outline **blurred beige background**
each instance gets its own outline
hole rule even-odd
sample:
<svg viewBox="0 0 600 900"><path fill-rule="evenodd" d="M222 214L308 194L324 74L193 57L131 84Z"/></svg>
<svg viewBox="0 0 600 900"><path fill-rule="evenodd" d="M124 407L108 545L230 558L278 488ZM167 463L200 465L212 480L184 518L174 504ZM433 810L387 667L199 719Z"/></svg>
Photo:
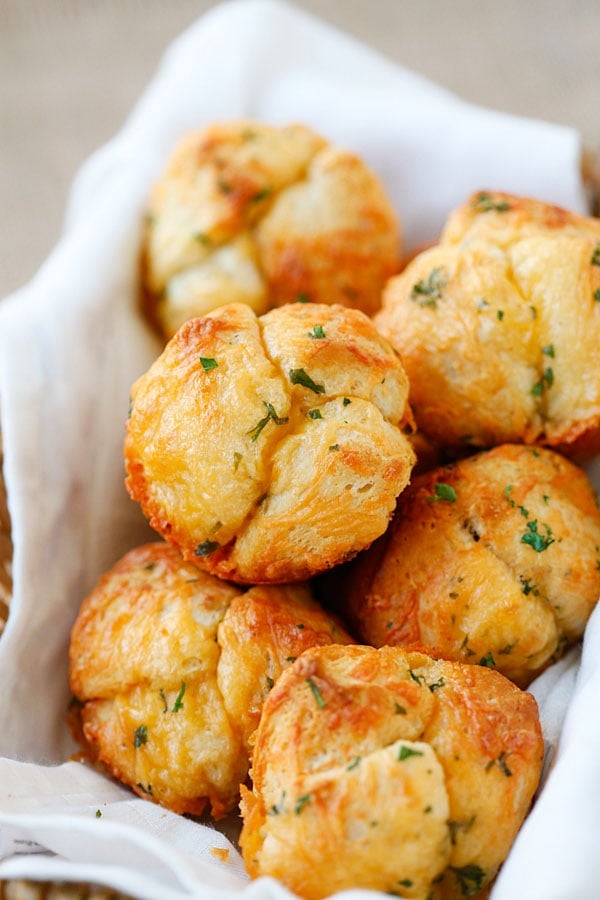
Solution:
<svg viewBox="0 0 600 900"><path fill-rule="evenodd" d="M0 0L0 297L28 281L58 238L68 186L81 161L118 129L149 80L167 43L216 2L201 0ZM364 41L392 59L448 87L469 100L497 109L571 125L579 130L587 147L596 152L600 150L600 0L317 0L296 0L296 4Z"/></svg>

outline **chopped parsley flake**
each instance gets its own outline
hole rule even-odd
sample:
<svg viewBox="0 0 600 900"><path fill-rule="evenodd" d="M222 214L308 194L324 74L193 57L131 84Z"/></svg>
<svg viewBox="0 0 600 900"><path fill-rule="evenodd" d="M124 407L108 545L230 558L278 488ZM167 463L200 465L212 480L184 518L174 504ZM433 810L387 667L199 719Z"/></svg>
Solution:
<svg viewBox="0 0 600 900"><path fill-rule="evenodd" d="M479 193L472 204L476 212L486 212L490 211L503 212L510 210L510 204L505 201L496 201L487 193Z"/></svg>
<svg viewBox="0 0 600 900"><path fill-rule="evenodd" d="M554 382L554 374L552 368L548 367L545 370L541 378L533 386L530 393L535 397L540 397L545 390L551 388Z"/></svg>
<svg viewBox="0 0 600 900"><path fill-rule="evenodd" d="M593 265L600 266L600 242L598 242L595 247L590 260L592 266Z"/></svg>
<svg viewBox="0 0 600 900"><path fill-rule="evenodd" d="M322 325L316 324L313 328L312 332L308 332L308 337L312 339L325 339L326 335Z"/></svg>
<svg viewBox="0 0 600 900"><path fill-rule="evenodd" d="M498 321L503 321L504 317L504 311L502 310L497 310L497 317Z"/></svg>
<svg viewBox="0 0 600 900"><path fill-rule="evenodd" d="M294 810L295 814L299 815L307 804L312 800L310 794L306 794L300 797L299 797L296 803Z"/></svg>
<svg viewBox="0 0 600 900"><path fill-rule="evenodd" d="M553 344L545 345L542 349L542 354L543 354L552 358L556 357L555 356L555 349Z"/></svg>
<svg viewBox="0 0 600 900"><path fill-rule="evenodd" d="M491 667L495 666L495 662L493 654L490 651L486 656L481 658L479 664L481 666L487 667Z"/></svg>
<svg viewBox="0 0 600 900"><path fill-rule="evenodd" d="M455 489L452 486L442 482L440 482L435 485L434 491L434 495L428 498L428 502L446 501L451 502L455 502L457 498Z"/></svg>
<svg viewBox="0 0 600 900"><path fill-rule="evenodd" d="M272 191L270 187L265 187L259 191L250 198L250 202L254 203L259 202L265 199L271 195Z"/></svg>
<svg viewBox="0 0 600 900"><path fill-rule="evenodd" d="M148 738L146 725L141 725L134 730L134 747L138 748L147 743Z"/></svg>
<svg viewBox="0 0 600 900"><path fill-rule="evenodd" d="M303 368L289 370L289 376L291 383L301 385L318 394L325 394L325 387L320 384L316 384Z"/></svg>
<svg viewBox="0 0 600 900"><path fill-rule="evenodd" d="M218 362L214 358L210 358L199 356L200 362L204 371L209 371L218 367Z"/></svg>
<svg viewBox="0 0 600 900"><path fill-rule="evenodd" d="M414 882L410 879L406 878L399 881L398 882L399 885L405 887L412 887L413 883Z"/></svg>
<svg viewBox="0 0 600 900"><path fill-rule="evenodd" d="M242 454L238 452L234 452L233 456L234 462L234 471L238 471L237 470L242 459Z"/></svg>
<svg viewBox="0 0 600 900"><path fill-rule="evenodd" d="M320 409L310 409L307 414L309 418L315 420L324 418L323 417Z"/></svg>
<svg viewBox="0 0 600 900"><path fill-rule="evenodd" d="M594 292L593 297L596 302L600 302L600 289L598 289Z"/></svg>
<svg viewBox="0 0 600 900"><path fill-rule="evenodd" d="M497 758L489 761L486 766L486 771L488 771L495 765L497 765L506 777L511 777L513 774L506 761L506 751L502 751Z"/></svg>
<svg viewBox="0 0 600 900"><path fill-rule="evenodd" d="M267 675L266 678L267 689L270 690L273 688L274 684L274 679L271 677Z"/></svg>
<svg viewBox="0 0 600 900"><path fill-rule="evenodd" d="M433 693L445 685L444 677L440 677L438 681L428 685L430 691Z"/></svg>
<svg viewBox="0 0 600 900"><path fill-rule="evenodd" d="M511 506L513 507L515 506L515 502L510 496L511 493L513 489L513 485L510 485L510 484L505 486L504 492L504 496Z"/></svg>
<svg viewBox="0 0 600 900"><path fill-rule="evenodd" d="M284 790L278 803L272 805L268 811L268 815L278 815L284 811L285 805L285 801L286 793Z"/></svg>
<svg viewBox="0 0 600 900"><path fill-rule="evenodd" d="M206 540L198 544L194 552L195 556L201 557L205 557L210 555L220 548L220 544L216 541Z"/></svg>
<svg viewBox="0 0 600 900"><path fill-rule="evenodd" d="M448 868L454 873L463 896L472 896L476 894L481 890L485 876L485 872L477 864L469 864L459 868L451 866Z"/></svg>
<svg viewBox="0 0 600 900"><path fill-rule="evenodd" d="M398 755L398 761L403 761L408 758L414 756L422 756L424 755L422 751L415 750L403 744L400 748Z"/></svg>
<svg viewBox="0 0 600 900"><path fill-rule="evenodd" d="M102 813L100 809L97 809L95 813L96 818L100 818L102 817Z"/></svg>
<svg viewBox="0 0 600 900"><path fill-rule="evenodd" d="M538 532L538 523L536 519L527 523L528 530L521 538L521 542L530 546L537 552L541 552L548 548L555 540L551 528L547 524L543 523L543 527L547 530L545 537Z"/></svg>
<svg viewBox="0 0 600 900"><path fill-rule="evenodd" d="M186 687L186 683L182 680L180 690L175 700L172 712L177 713L183 706L183 697L185 693Z"/></svg>
<svg viewBox="0 0 600 900"><path fill-rule="evenodd" d="M534 596L539 596L539 590L532 585L531 579L525 578L521 576L522 590L523 594L527 596L529 593L533 592Z"/></svg>
<svg viewBox="0 0 600 900"><path fill-rule="evenodd" d="M356 756L346 767L346 771L350 771L354 769L359 765L361 761L361 757L360 756Z"/></svg>
<svg viewBox="0 0 600 900"><path fill-rule="evenodd" d="M306 678L306 680L314 697L318 707L321 709L325 707L325 701L318 687L310 677Z"/></svg>
<svg viewBox="0 0 600 900"><path fill-rule="evenodd" d="M152 796L153 792L152 786L153 785L149 784L145 787L142 783L138 782L136 785L141 791Z"/></svg>
<svg viewBox="0 0 600 900"><path fill-rule="evenodd" d="M395 713L397 714L406 715L407 711L405 707L400 704L396 702L395 703Z"/></svg>
<svg viewBox="0 0 600 900"><path fill-rule="evenodd" d="M306 304L304 303L310 303L311 301L307 294L303 293L301 293L297 295L295 302Z"/></svg>
<svg viewBox="0 0 600 900"><path fill-rule="evenodd" d="M457 835L462 831L468 832L474 823L476 817L473 815L470 819L463 821L458 820L456 821L448 820L448 827L450 831L451 845L455 846L457 842Z"/></svg>
<svg viewBox="0 0 600 900"><path fill-rule="evenodd" d="M163 689L160 689L159 693L163 703L163 713L167 713L168 711L168 702L165 693Z"/></svg>
<svg viewBox="0 0 600 900"><path fill-rule="evenodd" d="M442 290L447 283L443 277L443 269L439 267L435 267L430 273L426 280L422 279L418 281L413 285L410 297L409 298L423 307L437 308L437 300L441 298L442 294Z"/></svg>
<svg viewBox="0 0 600 900"><path fill-rule="evenodd" d="M330 445L328 448L329 451L337 451L341 448L339 448L339 444L332 444L334 445Z"/></svg>
<svg viewBox="0 0 600 900"><path fill-rule="evenodd" d="M416 674L412 669L408 669L409 673L411 679L420 685L424 683L425 679L425 677L421 675Z"/></svg>
<svg viewBox="0 0 600 900"><path fill-rule="evenodd" d="M343 406L347 406L347 405L351 404L351 400L349 398L345 397L343 399Z"/></svg>
<svg viewBox="0 0 600 900"><path fill-rule="evenodd" d="M281 425L285 424L289 421L289 417L279 417L272 404L264 400L263 403L268 413L252 428L245 433L250 436L252 442L255 442L258 438L262 431L271 420L277 425Z"/></svg>
<svg viewBox="0 0 600 900"><path fill-rule="evenodd" d="M209 236L203 232L195 232L192 236L193 239L204 246L208 246L211 244L211 240Z"/></svg>

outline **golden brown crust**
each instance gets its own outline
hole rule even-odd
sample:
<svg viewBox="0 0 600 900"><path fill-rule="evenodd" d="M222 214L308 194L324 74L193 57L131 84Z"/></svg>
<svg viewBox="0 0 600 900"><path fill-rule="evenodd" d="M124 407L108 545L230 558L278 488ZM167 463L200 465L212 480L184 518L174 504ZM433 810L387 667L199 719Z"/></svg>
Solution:
<svg viewBox="0 0 600 900"><path fill-rule="evenodd" d="M125 446L128 491L140 503L152 526L191 560L220 576L245 583L282 582L305 579L357 553L385 530L398 495L409 480L415 456L400 427L411 417L407 404L408 384L404 371L392 349L362 313L339 306L294 304L274 311L259 319L244 305L231 305L183 326L145 376L134 385Z"/></svg>
<svg viewBox="0 0 600 900"><path fill-rule="evenodd" d="M175 548L161 543L135 548L106 573L84 601L72 631L70 651L70 682L78 703L71 716L74 736L83 746L84 754L141 795L180 813L200 814L207 805L215 819L231 810L237 802L240 784L247 777L250 737L257 724L263 701L282 671L308 647L351 640L341 627L318 607L306 585L253 588L246 594L183 561Z"/></svg>
<svg viewBox="0 0 600 900"><path fill-rule="evenodd" d="M217 124L186 136L179 144L153 190L144 232L141 276L151 315L169 338L184 321L229 302L247 302L259 315L269 307L298 298L357 307L370 314L379 307L383 284L399 267L399 230L394 212L376 177L361 160L351 154L329 147L324 139L301 125L278 128L250 120Z"/></svg>
<svg viewBox="0 0 600 900"><path fill-rule="evenodd" d="M244 745L250 756L251 738L258 724L263 704L282 671L292 663L308 648L334 643L341 644L351 643L352 639L334 617L325 613L312 597L309 587L305 584L275 586L255 586L232 602L219 626L218 637L221 653L218 669L218 682L229 717L241 732Z"/></svg>
<svg viewBox="0 0 600 900"><path fill-rule="evenodd" d="M241 847L251 876L272 875L307 900L317 900L343 888L360 887L401 893L407 897L455 898L460 896L466 883L471 895L489 883L506 854L527 811L539 779L543 746L535 701L497 673L387 647L331 646L308 651L282 676L266 702L256 738L252 772L255 791L243 793Z"/></svg>
<svg viewBox="0 0 600 900"><path fill-rule="evenodd" d="M218 648L216 642L217 626L238 590L183 562L175 549L163 544L149 544L131 551L100 579L99 584L84 601L70 639L70 681L74 695L84 703L81 715L85 737L110 772L139 793L178 812L200 814L208 802L216 818L229 810L236 802L239 784L246 776L247 756L229 722L217 683Z"/></svg>
<svg viewBox="0 0 600 900"><path fill-rule="evenodd" d="M418 426L443 445L481 447L516 441L584 449L586 443L597 444L600 420L600 222L540 202L495 192L478 192L451 215L438 245L415 258L386 288L382 311L376 316L376 324L400 352L411 382L411 400Z"/></svg>
<svg viewBox="0 0 600 900"><path fill-rule="evenodd" d="M350 620L363 640L376 646L418 642L445 658L493 665L523 687L580 636L600 594L600 512L586 474L554 451L507 444L417 477L400 499L395 519L385 536L347 568L342 585L337 584L338 608L345 606Z"/></svg>
<svg viewBox="0 0 600 900"><path fill-rule="evenodd" d="M268 285L271 305L295 302L300 295L313 302L337 303L357 308L370 315L380 308L383 285L399 269L399 239L396 218L380 184L362 161L352 154L332 148L326 148L316 155L309 167L306 179L282 192L257 227L257 240Z"/></svg>

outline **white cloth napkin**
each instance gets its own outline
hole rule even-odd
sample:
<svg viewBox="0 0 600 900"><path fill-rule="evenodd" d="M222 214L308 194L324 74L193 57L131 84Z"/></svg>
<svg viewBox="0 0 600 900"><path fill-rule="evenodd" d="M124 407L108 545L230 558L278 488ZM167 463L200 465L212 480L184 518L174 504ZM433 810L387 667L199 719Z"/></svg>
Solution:
<svg viewBox="0 0 600 900"><path fill-rule="evenodd" d="M73 747L63 720L68 701L67 654L69 630L82 599L104 569L150 534L123 486L122 441L130 385L160 351L136 309L137 252L145 197L180 134L208 122L244 116L278 123L303 122L364 157L382 179L401 218L408 250L435 238L448 212L476 188L497 188L537 197L581 212L586 209L579 171L579 138L572 130L482 110L381 58L363 46L292 7L269 0L240 0L216 7L173 44L148 89L118 136L89 160L77 178L71 194L62 240L30 285L0 304L0 413L14 542L14 598L8 625L0 643L0 877L79 880L108 884L141 898L247 898L290 898L281 886L268 879L249 884L237 852L224 834L174 815L132 795L78 763L65 763ZM600 689L600 613L587 630L582 667L577 649L536 683L551 762L545 786L494 889L493 899L559 900L597 897L600 877L600 719L595 713ZM377 896L368 891L349 891L346 900ZM214 847L229 849L228 862L217 857Z"/></svg>

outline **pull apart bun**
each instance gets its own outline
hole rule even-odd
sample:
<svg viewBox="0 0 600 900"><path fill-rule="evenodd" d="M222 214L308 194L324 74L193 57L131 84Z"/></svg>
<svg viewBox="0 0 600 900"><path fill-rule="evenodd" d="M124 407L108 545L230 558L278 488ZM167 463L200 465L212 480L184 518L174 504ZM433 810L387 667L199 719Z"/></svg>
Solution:
<svg viewBox="0 0 600 900"><path fill-rule="evenodd" d="M184 324L148 372L134 384L125 447L128 489L157 531L180 549L185 558L224 578L243 583L287 582L305 579L358 553L385 531L398 496L409 480L415 456L401 426L409 424L408 381L396 354L363 313L338 306L293 303L258 318L247 306L236 304Z"/></svg>
<svg viewBox="0 0 600 900"><path fill-rule="evenodd" d="M297 300L336 303L361 309L369 315L379 308L384 282L399 269L400 230L393 210L378 179L357 156L329 145L323 138L299 124L280 128L252 121L218 123L183 138L153 189L146 221L142 258L142 275L150 312L168 338L187 320L230 302L246 302L259 314L276 305Z"/></svg>
<svg viewBox="0 0 600 900"><path fill-rule="evenodd" d="M385 291L383 306L375 324L399 351L411 382L411 401L418 426L443 446L456 447L488 447L507 442L541 443L565 451L589 454L600 447L600 221L536 201L500 193L477 193L451 215L438 245L416 257L401 274L391 280Z"/></svg>
<svg viewBox="0 0 600 900"><path fill-rule="evenodd" d="M600 512L585 472L552 450L515 445L504 445L417 477L400 499L395 519L385 536L349 566L335 590L360 638L373 645L418 643L447 658L495 667L523 687L581 637L600 595Z"/></svg>
<svg viewBox="0 0 600 900"><path fill-rule="evenodd" d="M318 900L343 889L356 888L378 890L410 898L445 900L476 895L489 884L507 854L531 802L540 774L543 744L535 700L495 671L432 658L396 647L332 646L309 650L283 674L265 704L256 739L252 768L253 792L243 788L241 847L250 876L273 876L305 900Z"/></svg>

